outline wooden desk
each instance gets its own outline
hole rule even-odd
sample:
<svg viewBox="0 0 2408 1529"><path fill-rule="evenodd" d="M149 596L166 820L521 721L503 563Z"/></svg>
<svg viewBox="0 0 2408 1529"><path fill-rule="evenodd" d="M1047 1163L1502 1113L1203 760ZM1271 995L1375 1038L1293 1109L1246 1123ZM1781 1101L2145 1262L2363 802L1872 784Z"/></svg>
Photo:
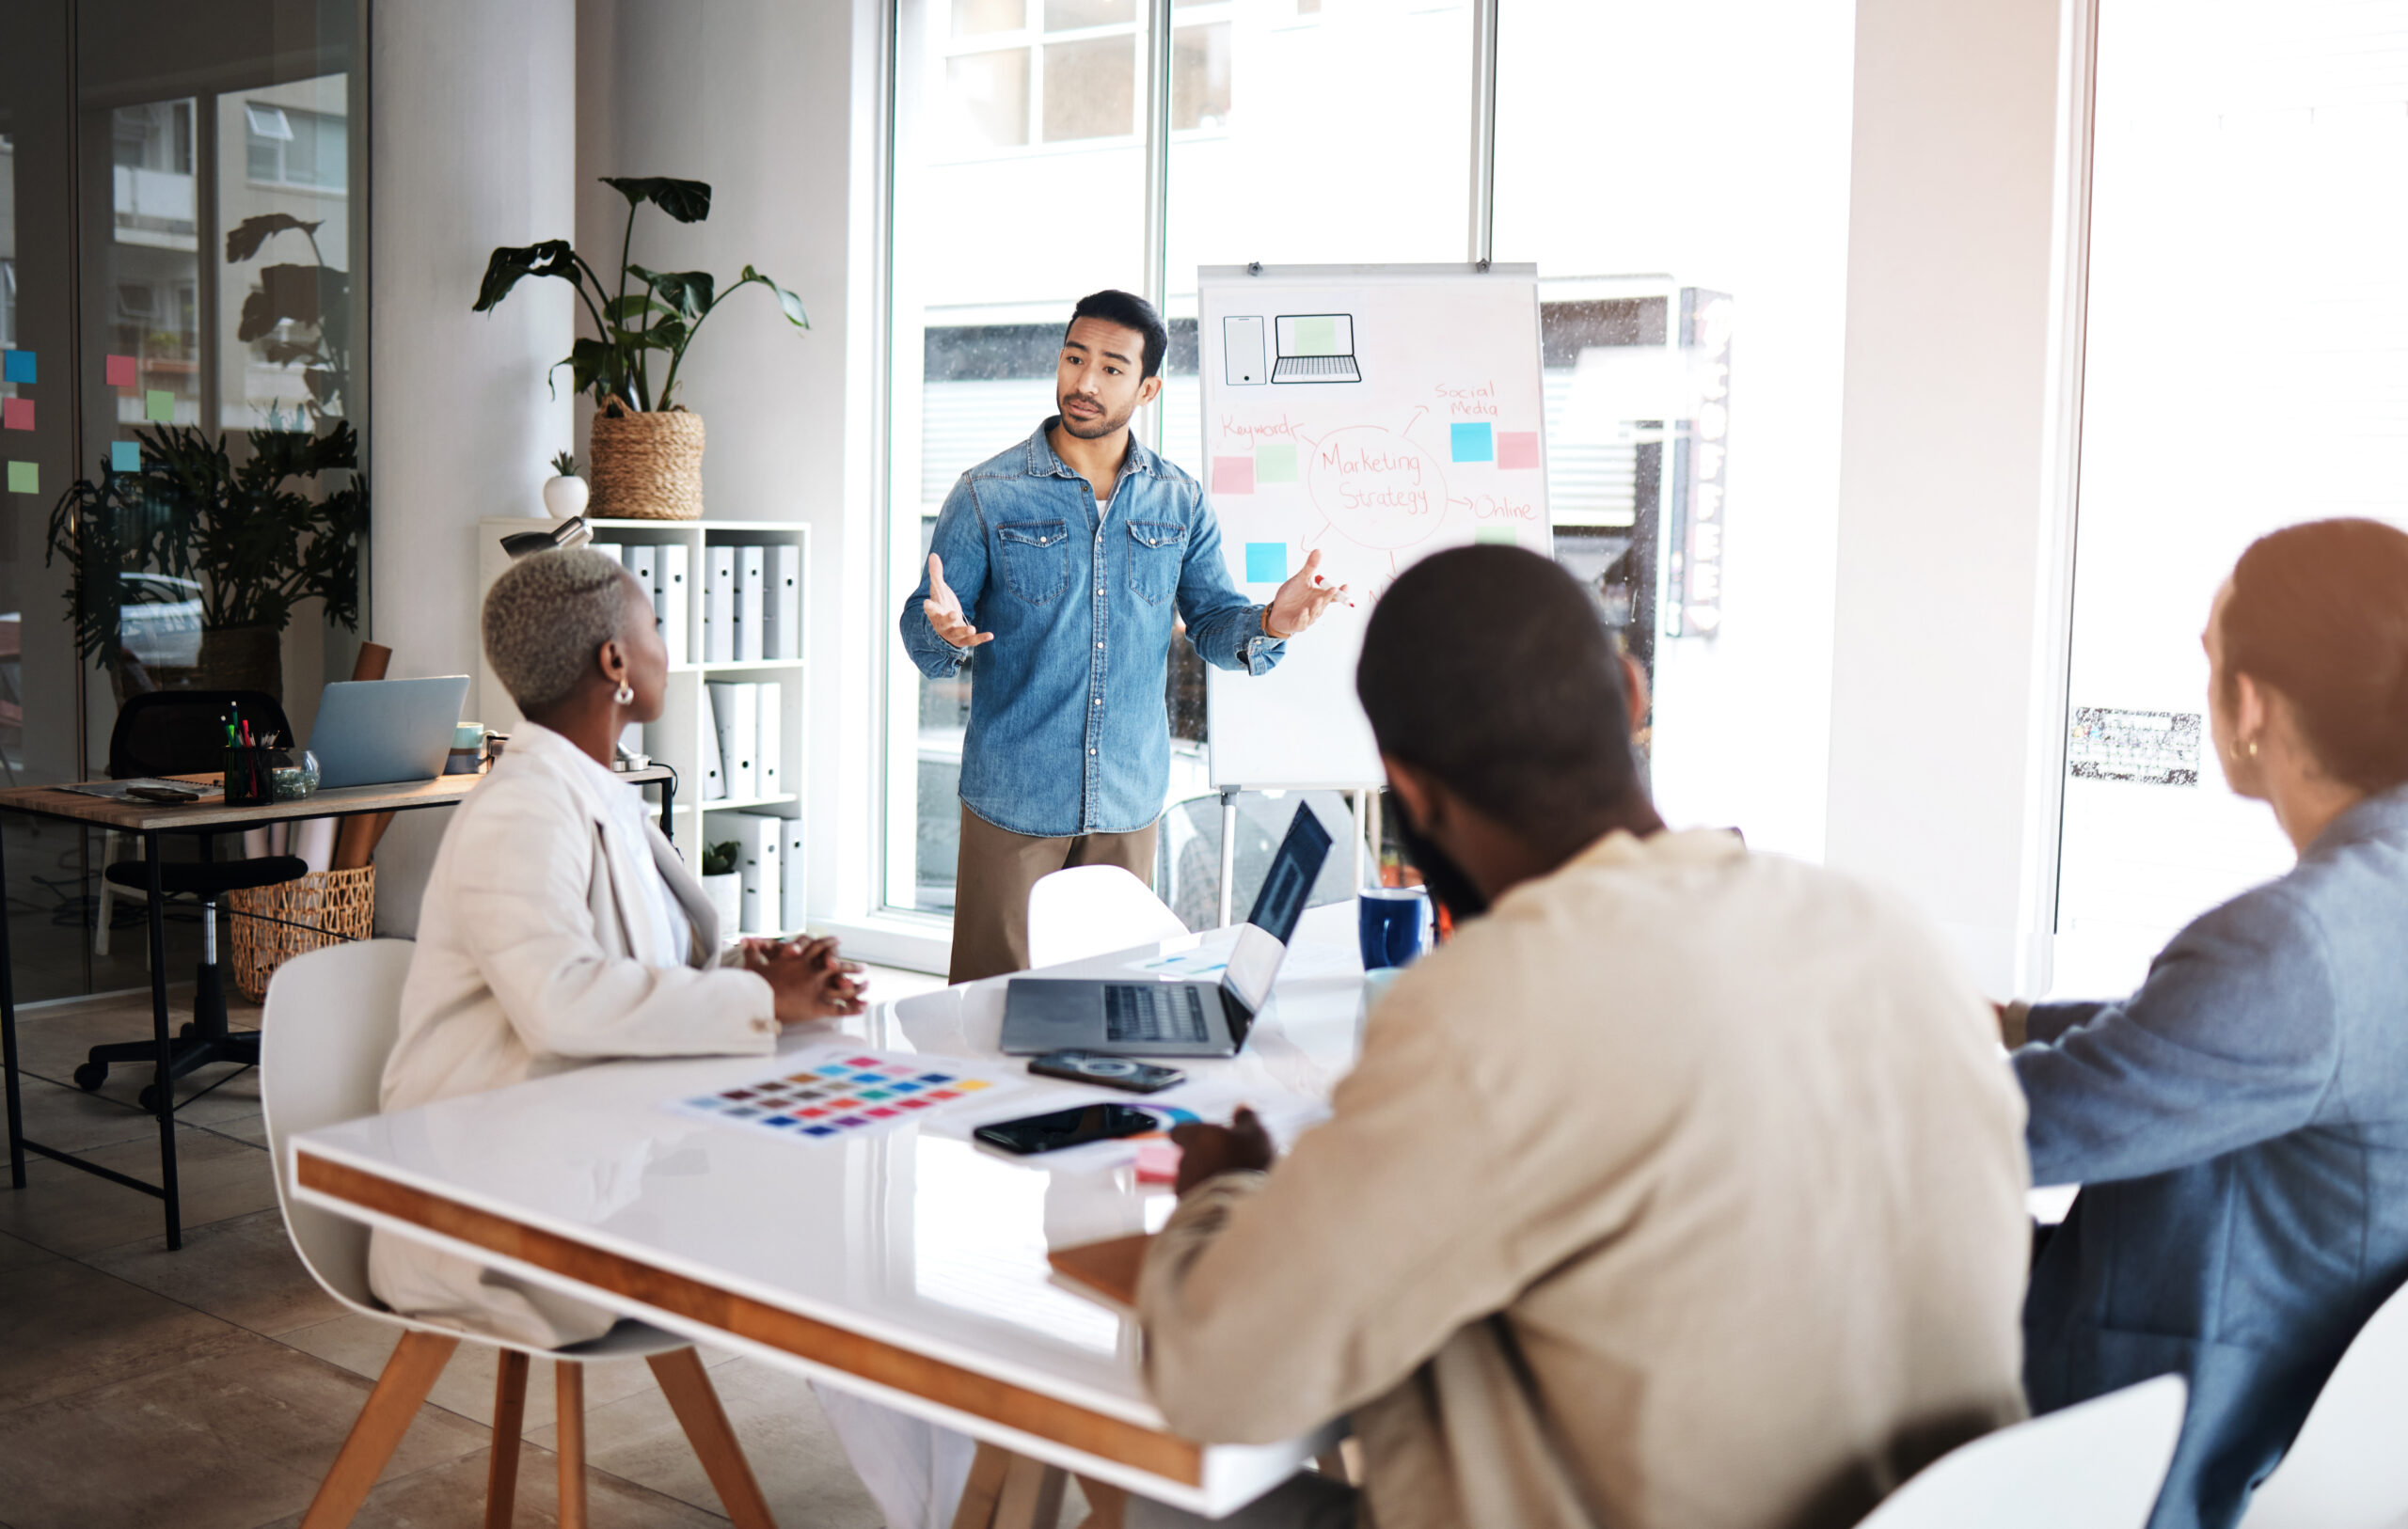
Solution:
<svg viewBox="0 0 2408 1529"><path fill-rule="evenodd" d="M109 829L141 838L149 882L147 920L156 1058L152 1094L160 1135L161 1180L156 1186L26 1138L23 1129L11 957L7 919L0 916L0 1069L4 1069L11 1184L25 1187L25 1153L32 1152L163 1200L167 1248L181 1248L180 1205L173 1119L175 1101L169 1068L172 1044L167 1015L160 839L169 833L208 835L293 820L414 811L455 805L481 782L483 775L455 775L423 781L330 789L295 800L230 807L221 799L178 805L101 797L55 787L29 786L0 790L0 810ZM623 774L631 784L657 783L663 789L660 813L665 833L673 805L674 771L659 766ZM219 775L185 775L175 779L216 786Z"/></svg>

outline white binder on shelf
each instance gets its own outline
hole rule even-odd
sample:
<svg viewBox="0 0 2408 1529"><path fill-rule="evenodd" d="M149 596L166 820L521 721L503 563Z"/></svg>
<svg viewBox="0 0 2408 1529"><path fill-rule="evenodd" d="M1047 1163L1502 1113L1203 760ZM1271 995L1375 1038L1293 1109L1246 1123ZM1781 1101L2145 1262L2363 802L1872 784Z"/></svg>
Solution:
<svg viewBox="0 0 2408 1529"><path fill-rule="evenodd" d="M753 757L758 796L776 796L787 790L780 767L782 716L782 685L777 682L764 682L754 686L757 733Z"/></svg>
<svg viewBox="0 0 2408 1529"><path fill-rule="evenodd" d="M689 619L689 547L683 544L658 545L655 563L656 605L670 664L682 666L689 661L688 647Z"/></svg>
<svg viewBox="0 0 2408 1529"><path fill-rule="evenodd" d="M733 663L735 648L736 547L728 545L708 545L705 550L706 586L704 594L704 661L705 665Z"/></svg>
<svg viewBox="0 0 2408 1529"><path fill-rule="evenodd" d="M622 544L596 541L588 543L588 550L601 554L624 565L624 547Z"/></svg>
<svg viewBox="0 0 2408 1529"><path fill-rule="evenodd" d="M698 750L702 779L700 785L700 799L706 802L723 799L728 795L726 779L719 744L719 733L714 716L706 717L699 733Z"/></svg>
<svg viewBox="0 0 2408 1529"><path fill-rule="evenodd" d="M654 612L657 630L659 624L659 606L656 575L658 547L648 544L630 544L626 546L623 556L624 565L642 590Z"/></svg>
<svg viewBox="0 0 2408 1529"><path fill-rule="evenodd" d="M764 635L766 621L765 593L765 547L748 544L737 548L735 662L753 662L765 658Z"/></svg>
<svg viewBox="0 0 2408 1529"><path fill-rule="evenodd" d="M746 799L759 796L754 757L758 733L758 686L748 683L713 683L706 686L728 798Z"/></svg>
<svg viewBox="0 0 2408 1529"><path fill-rule="evenodd" d="M799 817L779 820L784 834L781 857L782 932L790 934L801 931L806 925L806 884L803 820Z"/></svg>
<svg viewBox="0 0 2408 1529"><path fill-rule="evenodd" d="M770 546L768 550L765 594L764 657L774 660L792 660L800 658L800 547L788 544Z"/></svg>
<svg viewBox="0 0 2408 1529"><path fill-rule="evenodd" d="M739 812L727 813L715 820L716 830L738 843L737 869L741 878L740 932L750 935L778 934L783 904L780 855L783 845L784 820Z"/></svg>

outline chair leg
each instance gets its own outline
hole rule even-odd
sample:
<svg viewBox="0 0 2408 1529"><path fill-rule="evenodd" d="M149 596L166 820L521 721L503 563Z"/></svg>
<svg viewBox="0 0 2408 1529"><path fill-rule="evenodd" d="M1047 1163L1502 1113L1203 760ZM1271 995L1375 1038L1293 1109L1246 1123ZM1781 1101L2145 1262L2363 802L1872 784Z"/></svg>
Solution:
<svg viewBox="0 0 2408 1529"><path fill-rule="evenodd" d="M995 1529L1055 1529L1060 1517L1067 1485L1066 1471L1025 1457L1015 1457L1011 1461L994 1513Z"/></svg>
<svg viewBox="0 0 2408 1529"><path fill-rule="evenodd" d="M1122 1489L1082 1475L1077 1479L1090 1510L1078 1529L1124 1529L1126 1509L1130 1494Z"/></svg>
<svg viewBox="0 0 2408 1529"><path fill-rule="evenodd" d="M588 1529L585 1469L585 1427L583 1374L581 1363L565 1359L556 1361L556 1400L559 1475L559 1529Z"/></svg>
<svg viewBox="0 0 2408 1529"><path fill-rule="evenodd" d="M696 1349L686 1348L648 1357L649 1364L736 1529L775 1529L775 1521Z"/></svg>
<svg viewBox="0 0 2408 1529"><path fill-rule="evenodd" d="M518 1350L504 1350L499 1354L485 1511L485 1529L509 1529L513 1519L530 1364L529 1355Z"/></svg>
<svg viewBox="0 0 2408 1529"><path fill-rule="evenodd" d="M999 1446L981 1442L977 1446L952 1529L990 1529L1014 1456Z"/></svg>
<svg viewBox="0 0 2408 1529"><path fill-rule="evenodd" d="M413 1330L404 1334L388 1362L302 1521L302 1529L341 1529L351 1521L458 1345L458 1338Z"/></svg>

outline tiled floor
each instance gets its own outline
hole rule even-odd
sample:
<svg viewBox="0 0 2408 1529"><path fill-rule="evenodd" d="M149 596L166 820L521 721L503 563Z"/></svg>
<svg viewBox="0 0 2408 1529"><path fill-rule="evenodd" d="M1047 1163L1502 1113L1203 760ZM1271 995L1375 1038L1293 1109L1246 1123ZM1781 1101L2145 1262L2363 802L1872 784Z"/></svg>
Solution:
<svg viewBox="0 0 2408 1529"><path fill-rule="evenodd" d="M24 1190L0 1190L0 1529L258 1529L296 1524L395 1342L394 1329L347 1312L309 1280L284 1237L263 1141L255 1073L218 1068L188 1080L179 1125L186 1230L182 1251L166 1252L156 1201L54 1163L33 1159ZM591 1365L587 1384L590 1517L595 1527L721 1524L719 1505L642 1362ZM30 1012L20 1020L28 1134L149 1178L156 1175L156 1125L131 1104L143 1078L121 1072L89 1096L67 1081L85 1047L148 1032L147 1001L118 998ZM879 1521L801 1380L732 1356L707 1354L714 1381L781 1524L816 1529L869 1529ZM481 1522L494 1371L492 1349L464 1344L355 1522L389 1528ZM531 1381L515 1522L555 1523L554 1417L550 1368L539 1362ZM939 985L935 978L877 969L873 991L888 999Z"/></svg>

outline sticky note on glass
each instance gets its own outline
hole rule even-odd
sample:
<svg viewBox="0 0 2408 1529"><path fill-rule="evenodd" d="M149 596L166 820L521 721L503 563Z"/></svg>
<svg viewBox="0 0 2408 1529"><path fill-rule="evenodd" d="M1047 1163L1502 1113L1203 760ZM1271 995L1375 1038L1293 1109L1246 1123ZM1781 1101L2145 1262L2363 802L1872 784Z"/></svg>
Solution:
<svg viewBox="0 0 2408 1529"><path fill-rule="evenodd" d="M1453 462L1489 462L1495 459L1491 425L1482 423L1455 423L1450 426L1450 455Z"/></svg>
<svg viewBox="0 0 2408 1529"><path fill-rule="evenodd" d="M173 419L175 397L171 390L148 390L145 395L146 403L145 414L148 421L157 423L171 423Z"/></svg>
<svg viewBox="0 0 2408 1529"><path fill-rule="evenodd" d="M12 461L8 464L8 491L12 494L35 495L40 493L39 466L36 463Z"/></svg>
<svg viewBox="0 0 2408 1529"><path fill-rule="evenodd" d="M1287 577L1288 548L1285 543L1250 543L1245 544L1246 570L1245 583L1283 583Z"/></svg>
<svg viewBox="0 0 2408 1529"><path fill-rule="evenodd" d="M141 470L141 458L139 446L137 442L121 440L111 443L110 463L112 470L120 473L134 473Z"/></svg>
<svg viewBox="0 0 2408 1529"><path fill-rule="evenodd" d="M1475 542L1482 544L1499 544L1513 545L1518 545L1518 531L1512 528L1480 528L1475 530Z"/></svg>
<svg viewBox="0 0 2408 1529"><path fill-rule="evenodd" d="M36 409L35 401L25 398L11 398L0 402L0 428L30 432L35 429Z"/></svg>
<svg viewBox="0 0 2408 1529"><path fill-rule="evenodd" d="M1216 494L1249 495L1254 492L1256 473L1255 458L1249 456L1214 456L1212 460L1211 491Z"/></svg>
<svg viewBox="0 0 2408 1529"><path fill-rule="evenodd" d="M111 387L129 388L138 386L138 368L136 358L125 355L109 355L105 358L105 384Z"/></svg>
<svg viewBox="0 0 2408 1529"><path fill-rule="evenodd" d="M1299 477L1297 448L1292 444L1266 444L1257 448L1254 465L1255 482L1260 484L1296 482Z"/></svg>
<svg viewBox="0 0 2408 1529"><path fill-rule="evenodd" d="M0 355L0 379L7 382L30 385L38 382L37 354L29 350L11 350Z"/></svg>
<svg viewBox="0 0 2408 1529"><path fill-rule="evenodd" d="M1537 469L1540 465L1539 435L1536 432L1500 432L1496 434L1497 465L1500 469Z"/></svg>

